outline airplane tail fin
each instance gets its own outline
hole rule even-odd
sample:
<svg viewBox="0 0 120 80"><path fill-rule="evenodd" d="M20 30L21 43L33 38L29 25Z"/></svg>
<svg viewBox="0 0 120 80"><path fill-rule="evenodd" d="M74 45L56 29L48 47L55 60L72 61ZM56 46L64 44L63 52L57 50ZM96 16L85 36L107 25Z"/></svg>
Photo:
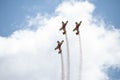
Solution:
<svg viewBox="0 0 120 80"><path fill-rule="evenodd" d="M64 41L63 39L60 44L62 45Z"/></svg>
<svg viewBox="0 0 120 80"><path fill-rule="evenodd" d="M79 35L79 29L76 33L76 35Z"/></svg>
<svg viewBox="0 0 120 80"><path fill-rule="evenodd" d="M79 22L82 23L82 21Z"/></svg>
<svg viewBox="0 0 120 80"><path fill-rule="evenodd" d="M60 53L63 51L59 50L58 54L62 54Z"/></svg>
<svg viewBox="0 0 120 80"><path fill-rule="evenodd" d="M61 41L64 42L64 40Z"/></svg>
<svg viewBox="0 0 120 80"><path fill-rule="evenodd" d="M59 30L60 32L62 30L62 26Z"/></svg>
<svg viewBox="0 0 120 80"><path fill-rule="evenodd" d="M66 33L66 31L64 31L63 34L64 36Z"/></svg>
<svg viewBox="0 0 120 80"><path fill-rule="evenodd" d="M73 33L75 30L76 29L73 29Z"/></svg>
<svg viewBox="0 0 120 80"><path fill-rule="evenodd" d="M58 47L54 48L54 50L58 49L56 48Z"/></svg>
<svg viewBox="0 0 120 80"><path fill-rule="evenodd" d="M66 25L68 22L69 21L66 21Z"/></svg>

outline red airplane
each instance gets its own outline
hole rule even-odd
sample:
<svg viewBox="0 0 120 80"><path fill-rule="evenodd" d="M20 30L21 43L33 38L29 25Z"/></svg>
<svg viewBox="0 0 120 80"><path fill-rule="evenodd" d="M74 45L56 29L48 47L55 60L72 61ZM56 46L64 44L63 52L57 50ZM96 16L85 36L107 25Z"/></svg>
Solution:
<svg viewBox="0 0 120 80"><path fill-rule="evenodd" d="M76 26L73 30L74 32L76 30L77 31L76 34L77 36L79 33L79 28L82 22L81 20L78 25L77 21L76 24L75 22Z"/></svg>
<svg viewBox="0 0 120 80"><path fill-rule="evenodd" d="M62 52L61 47L62 43L63 45L64 40L60 41L62 42L57 41L58 45L56 46L55 50L59 49L58 53L60 54Z"/></svg>
<svg viewBox="0 0 120 80"><path fill-rule="evenodd" d="M63 30L63 35L66 34L66 28L65 28L68 22L67 20L65 24L62 20L62 27L59 29L60 31Z"/></svg>

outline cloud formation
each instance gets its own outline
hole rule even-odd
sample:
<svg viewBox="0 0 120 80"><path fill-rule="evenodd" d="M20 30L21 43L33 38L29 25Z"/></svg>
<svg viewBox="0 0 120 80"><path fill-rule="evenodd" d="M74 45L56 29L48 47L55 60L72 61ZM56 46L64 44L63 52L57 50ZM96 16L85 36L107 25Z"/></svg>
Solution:
<svg viewBox="0 0 120 80"><path fill-rule="evenodd" d="M83 54L83 72L82 76L83 80L109 80L109 78L105 72L103 70L105 66L115 66L120 67L120 31L114 28L108 29L108 27L112 27L110 25L106 25L104 21L102 19L98 19L92 14L94 11L95 7L96 6L91 3L87 1L82 2L78 1L64 1L59 5L57 6L53 16L49 16L47 15L43 16L39 14L36 15L36 17L28 17L28 27L32 27L37 26L37 30L33 31L34 30L27 30L29 29L15 31L11 36L7 37L0 37L0 79L3 80L60 80L60 54L59 56L55 50L54 52L54 48L56 45L56 41L64 39L64 37L60 31L59 33L59 29L61 26L61 21L65 21L68 20L67 30L69 42L70 44L70 50L71 70L71 80L77 80L78 78L79 57L79 53L78 36L74 35L76 34L72 32L72 30L75 26L75 22L77 21L78 22L82 20L82 24L80 28ZM65 43L63 46L64 60L66 60L66 48Z"/></svg>

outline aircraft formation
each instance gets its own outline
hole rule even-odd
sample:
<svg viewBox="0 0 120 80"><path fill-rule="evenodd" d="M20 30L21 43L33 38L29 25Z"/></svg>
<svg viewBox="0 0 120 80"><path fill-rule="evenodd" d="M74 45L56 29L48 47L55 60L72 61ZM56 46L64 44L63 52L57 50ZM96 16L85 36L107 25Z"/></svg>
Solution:
<svg viewBox="0 0 120 80"><path fill-rule="evenodd" d="M78 35L80 31L79 30L80 24L81 26L82 21L78 22L80 23L76 22L75 23L76 25L74 29L73 28L73 32L76 31L76 35ZM63 35L67 34L66 33L66 26L68 22L69 21L63 22L62 20L62 27L59 29L60 31L63 30ZM62 42L58 41L57 40L57 44L58 44L56 48L55 49L55 50L59 49L58 53L60 54L62 52L61 45L63 44L64 40L60 41Z"/></svg>
<svg viewBox="0 0 120 80"><path fill-rule="evenodd" d="M67 49L66 47L67 51L67 80L70 80L70 60L69 49L69 45L67 35L66 27L68 23L68 21L64 22L62 20L62 26L59 30L59 31L63 30L62 34L65 35L66 41L66 45ZM64 40L61 41L57 41L57 47L56 45L55 50L58 50L58 54L61 54L61 74L62 72L61 78L62 76L61 80L62 80L66 79L64 77L64 71L65 73L64 69L63 65L64 67L63 62L63 58L61 45L62 47ZM79 35L79 43L81 44L80 37L80 33L79 28L81 25L82 21L78 22L80 23L76 22L75 23L75 28L73 30L74 33L76 30L76 35ZM82 66L82 56L80 55L81 60L80 61L80 69L79 67L80 74L79 72L80 75L78 80L81 80L81 76L82 70L81 72ZM82 51L80 51L80 54L82 54ZM81 50L81 45L80 47Z"/></svg>

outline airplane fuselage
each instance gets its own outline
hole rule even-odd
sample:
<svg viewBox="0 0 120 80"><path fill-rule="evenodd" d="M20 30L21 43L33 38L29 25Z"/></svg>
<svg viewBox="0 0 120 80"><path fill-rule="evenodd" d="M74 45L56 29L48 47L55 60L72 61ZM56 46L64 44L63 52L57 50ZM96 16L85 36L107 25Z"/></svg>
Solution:
<svg viewBox="0 0 120 80"><path fill-rule="evenodd" d="M60 31L63 30L63 35L66 34L66 26L68 22L67 20L66 23L62 22L62 27L59 29Z"/></svg>
<svg viewBox="0 0 120 80"><path fill-rule="evenodd" d="M58 42L57 48L56 46L55 50L59 49L58 53L61 53L62 52L61 48L61 44L62 45L64 41L62 40L60 43L58 40L57 44Z"/></svg>

